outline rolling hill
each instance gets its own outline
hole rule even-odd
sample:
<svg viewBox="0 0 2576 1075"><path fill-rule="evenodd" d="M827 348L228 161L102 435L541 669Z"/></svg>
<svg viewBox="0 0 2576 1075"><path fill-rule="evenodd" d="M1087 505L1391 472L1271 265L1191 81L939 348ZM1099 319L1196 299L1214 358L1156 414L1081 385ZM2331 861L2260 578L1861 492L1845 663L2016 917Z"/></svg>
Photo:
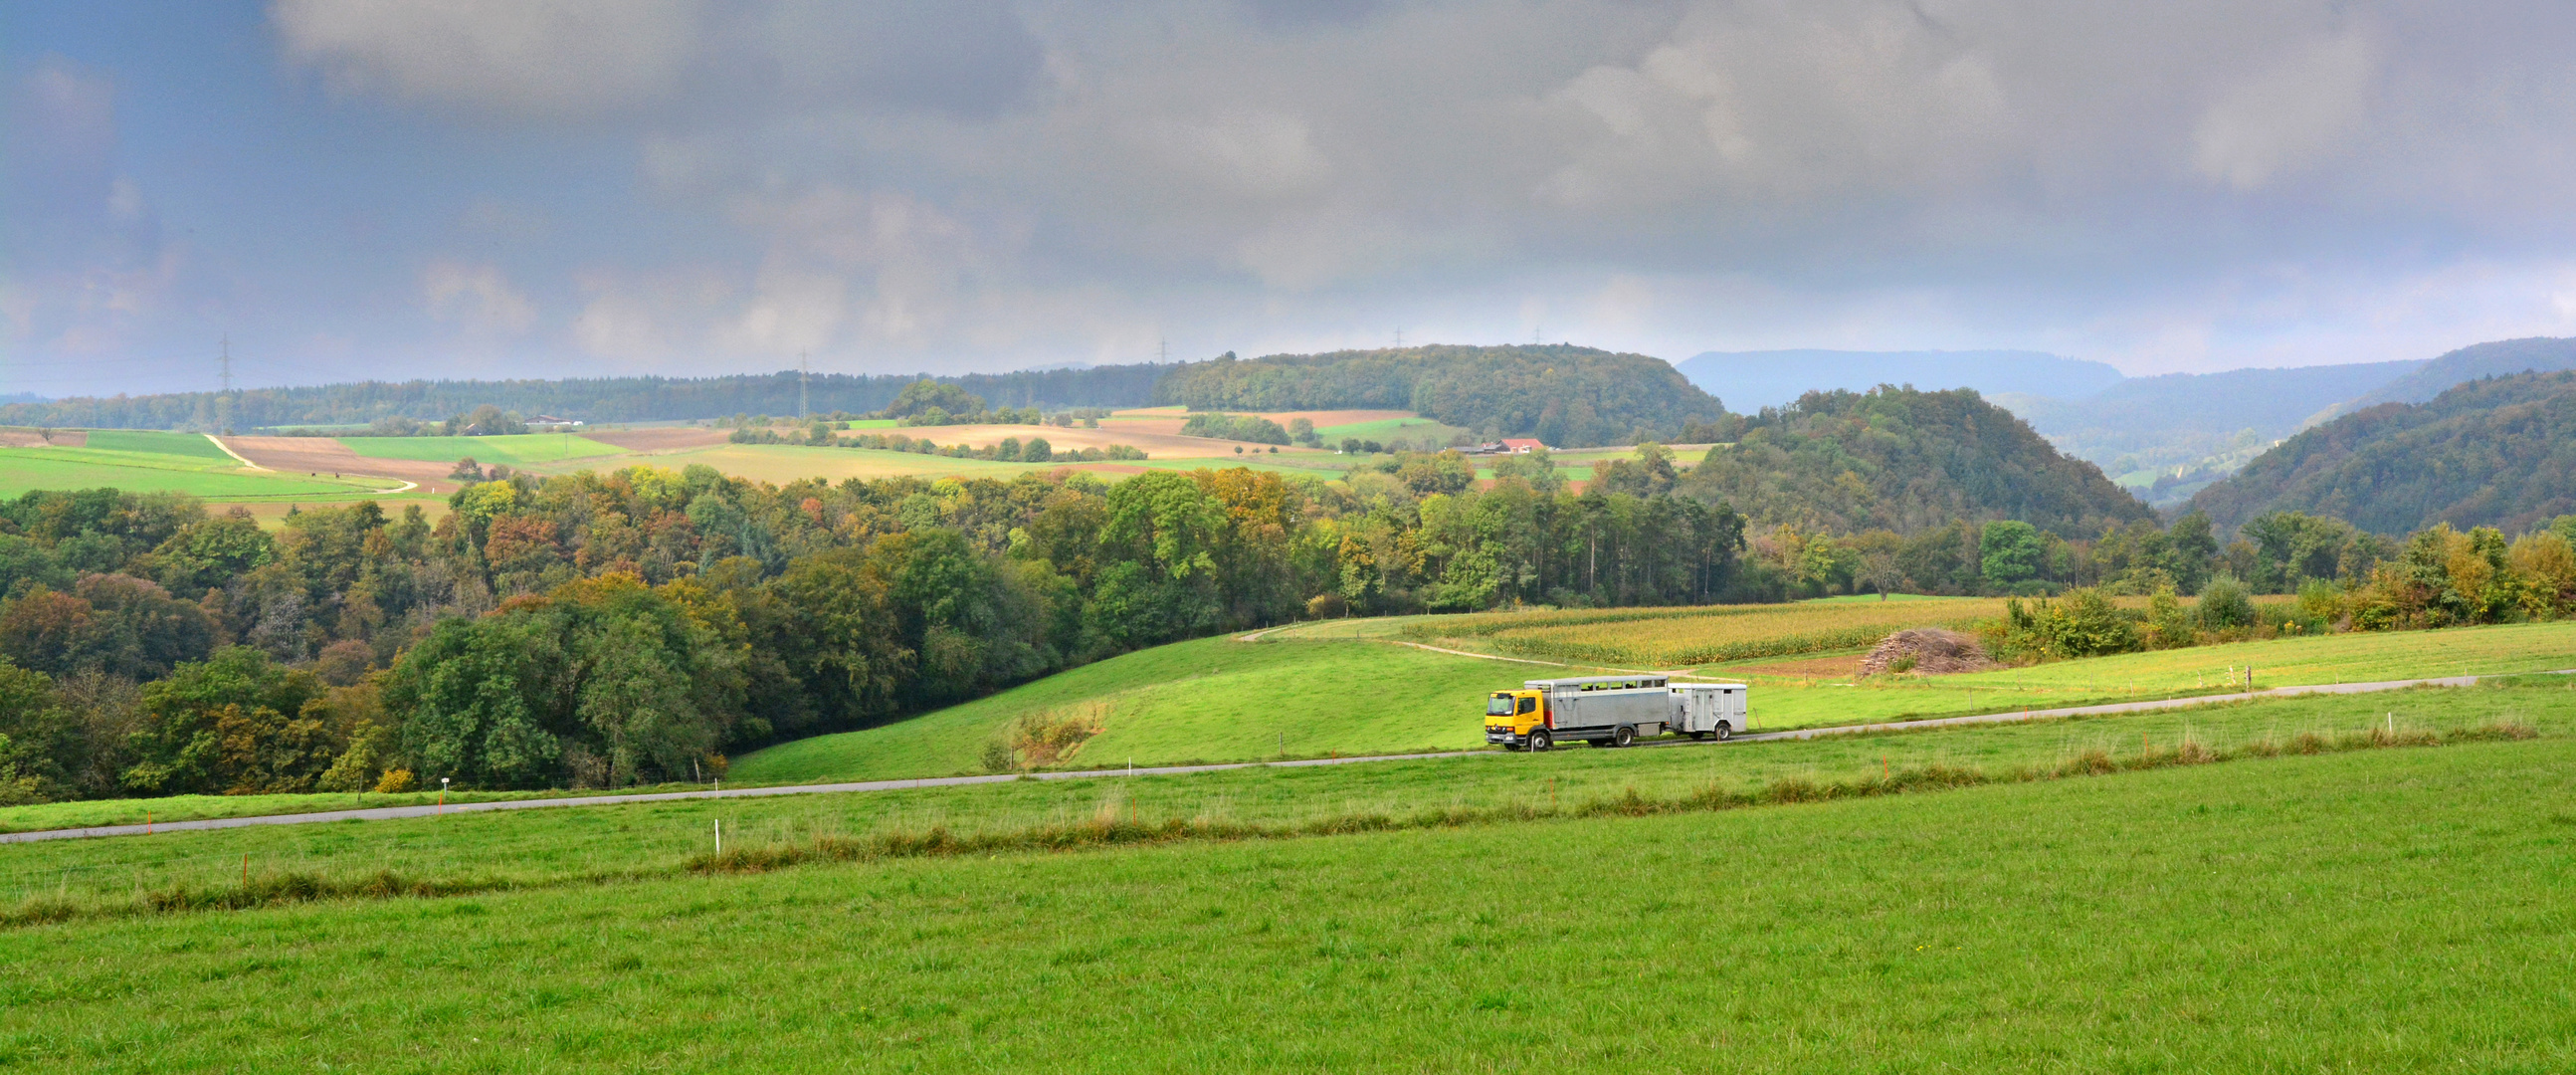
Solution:
<svg viewBox="0 0 2576 1075"><path fill-rule="evenodd" d="M2108 480L2096 465L2064 456L2023 421L1968 389L1933 392L1886 387L1863 394L1840 391L1807 395L1789 408L1753 418L1736 444L1714 446L1676 489L1712 501L1726 501L1757 523L1791 523L1846 532L1883 527L1907 534L1960 520L2019 519L2066 537L2093 537L2107 525L2152 518L2149 507Z"/></svg>
<svg viewBox="0 0 2576 1075"><path fill-rule="evenodd" d="M2544 524L2557 515L2576 511L2576 370L2490 378L2459 385L2422 404L2385 402L2300 433L2252 461L2237 475L2201 491L2190 502L2224 530L2271 511L2291 510L2340 517L2370 531L2394 535L2443 521L2459 527L2494 525L2513 531Z"/></svg>
<svg viewBox="0 0 2576 1075"><path fill-rule="evenodd" d="M1705 352L1675 365L1698 387L1727 400L1740 412L1789 405L1807 391L1866 391L1881 384L1909 385L1928 390L1968 387L1990 397L2005 392L2076 399L2120 383L2122 372L2107 364L2029 351L2001 350L1877 352L1795 349L1763 351Z"/></svg>
<svg viewBox="0 0 2576 1075"><path fill-rule="evenodd" d="M1688 427L1724 418L1724 406L1659 358L1566 345L1481 347L1436 345L1410 348L1303 355L1281 354L1243 361L1228 356L1171 370L1155 386L1156 402L1203 410L1273 411L1368 408L1408 410L1491 437L1534 436L1552 446L1577 447L1682 438Z"/></svg>

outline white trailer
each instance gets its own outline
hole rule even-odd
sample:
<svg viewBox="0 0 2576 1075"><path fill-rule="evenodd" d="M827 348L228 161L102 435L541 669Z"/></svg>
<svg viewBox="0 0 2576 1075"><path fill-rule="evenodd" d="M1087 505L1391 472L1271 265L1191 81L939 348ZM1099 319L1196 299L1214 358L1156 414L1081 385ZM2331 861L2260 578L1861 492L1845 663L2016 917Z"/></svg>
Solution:
<svg viewBox="0 0 2576 1075"><path fill-rule="evenodd" d="M1669 715L1668 678L1657 674L1525 681L1524 689L1544 692L1549 730L1554 740L1581 740L1623 747L1638 738L1659 736Z"/></svg>
<svg viewBox="0 0 2576 1075"><path fill-rule="evenodd" d="M1669 714L1666 720L1672 731L1699 739L1728 739L1750 727L1746 685L1737 683L1691 683L1672 686L1668 692Z"/></svg>

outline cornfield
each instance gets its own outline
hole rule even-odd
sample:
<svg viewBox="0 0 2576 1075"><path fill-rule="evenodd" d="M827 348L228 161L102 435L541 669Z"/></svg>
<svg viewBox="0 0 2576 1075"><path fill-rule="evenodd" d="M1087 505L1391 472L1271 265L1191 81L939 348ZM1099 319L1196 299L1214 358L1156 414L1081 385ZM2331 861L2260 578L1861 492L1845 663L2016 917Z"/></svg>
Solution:
<svg viewBox="0 0 2576 1075"><path fill-rule="evenodd" d="M2002 615L2002 599L1931 600L1574 611L1490 616L1424 625L1409 633L1426 638L1480 638L1494 651L1513 656L1639 668L1680 668L1725 661L1850 649L1871 645L1895 630L1918 627L1968 628L1977 621Z"/></svg>

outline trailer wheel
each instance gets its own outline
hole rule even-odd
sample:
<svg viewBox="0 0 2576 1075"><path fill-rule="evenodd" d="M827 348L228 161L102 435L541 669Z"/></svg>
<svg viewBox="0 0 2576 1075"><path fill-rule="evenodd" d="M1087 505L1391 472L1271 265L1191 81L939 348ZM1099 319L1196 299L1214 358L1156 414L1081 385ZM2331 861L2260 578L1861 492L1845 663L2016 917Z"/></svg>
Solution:
<svg viewBox="0 0 2576 1075"><path fill-rule="evenodd" d="M1529 735L1526 750L1533 752L1542 752L1552 749L1552 737L1546 730L1535 730Z"/></svg>
<svg viewBox="0 0 2576 1075"><path fill-rule="evenodd" d="M1635 731L1632 726L1622 725L1614 729L1611 739L1611 745L1620 748L1624 748L1632 745L1635 739Z"/></svg>
<svg viewBox="0 0 2576 1075"><path fill-rule="evenodd" d="M1732 729L1728 722L1720 721L1717 726L1715 733L1717 739L1721 741L1731 739Z"/></svg>

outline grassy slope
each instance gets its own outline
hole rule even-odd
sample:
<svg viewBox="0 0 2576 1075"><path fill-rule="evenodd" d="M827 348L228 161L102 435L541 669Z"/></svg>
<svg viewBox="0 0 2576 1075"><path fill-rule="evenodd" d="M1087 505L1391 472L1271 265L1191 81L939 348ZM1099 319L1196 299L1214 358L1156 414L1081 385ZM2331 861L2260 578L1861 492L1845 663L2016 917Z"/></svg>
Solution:
<svg viewBox="0 0 2576 1075"><path fill-rule="evenodd" d="M820 834L861 838L944 826L960 834L1005 833L1112 813L1150 824L1193 818L1291 826L1367 814L1402 819L1436 809L1570 809L1632 791L1666 800L1705 788L1754 789L1785 778L1845 783L1934 766L1965 767L1993 775L2051 767L2091 750L2125 762L2148 748L2168 754L2187 738L2222 753L2256 741L2354 733L2393 719L2398 731L2452 731L2498 720L2521 720L2549 738L2576 738L2576 688L2554 677L2522 686L2422 690L2360 698L2309 698L2226 705L2192 711L1783 742L1526 755L1487 754L1332 767L1256 768L1205 774L1011 782L838 795L812 795L520 811L348 824L280 826L9 846L0 852L0 913L34 899L60 899L84 906L120 906L138 891L222 890L237 886L246 855L254 879L293 873L344 882L389 870L411 880L482 887L548 885L587 877L675 876L688 856L709 850L712 823L723 820L730 848L802 842ZM13 828L39 806L0 810Z"/></svg>
<svg viewBox="0 0 2576 1075"><path fill-rule="evenodd" d="M514 466L625 453L625 449L576 436L557 434L512 435L463 437L342 437L338 441L359 457L435 462L450 462L470 456L483 464L502 463Z"/></svg>
<svg viewBox="0 0 2576 1075"><path fill-rule="evenodd" d="M137 492L181 492L218 500L284 497L346 497L378 488L380 482L341 480L247 470L203 435L145 431L104 430L91 432L85 447L0 448L0 496L13 496L30 490L111 487Z"/></svg>
<svg viewBox="0 0 2576 1075"><path fill-rule="evenodd" d="M1618 1070L2564 1070L2576 1063L2576 1000L2563 969L2576 914L2563 896L2576 834L2576 743L2558 740L2269 761L1813 806L1078 854L905 861L443 900L393 900L27 928L1 934L0 1064L92 1069L637 1070L1001 1069Z"/></svg>
<svg viewBox="0 0 2576 1075"><path fill-rule="evenodd" d="M1411 749L1456 749L1481 745L1481 699L1486 693L1527 679L1535 666L1452 656L1397 646L1305 641L1247 644L1221 637L1151 648L1078 668L994 696L878 728L790 742L734 761L735 778L763 782L920 776L976 770L983 745L1020 717L1100 701L1110 706L1105 731L1085 744L1075 760L1082 765L1249 759L1277 756L1283 743L1291 756Z"/></svg>
<svg viewBox="0 0 2576 1075"><path fill-rule="evenodd" d="M238 462L206 436L195 433L129 430L95 430L88 433L85 444L88 449L168 456L195 460L214 467L229 468L239 466Z"/></svg>
<svg viewBox="0 0 2576 1075"><path fill-rule="evenodd" d="M1531 678L1595 673L1595 668L1484 661L1371 642L1328 641L1291 635L1253 644L1207 639L1141 651L1055 676L985 699L874 729L785 743L736 760L736 777L758 782L893 778L975 771L983 744L1021 716L1103 700L1113 708L1107 727L1075 760L1085 766L1258 759L1278 755L1282 732L1289 756L1480 747L1482 694ZM2234 644L2064 662L2008 671L1861 684L1802 677L1734 674L1724 665L1701 670L1706 677L1750 680L1754 729L1795 728L2224 692L2231 667L2256 666L2258 687L2484 673L2545 671L2576 665L2576 622L2386 634L2355 634ZM1339 622L1298 632L1366 629Z"/></svg>

